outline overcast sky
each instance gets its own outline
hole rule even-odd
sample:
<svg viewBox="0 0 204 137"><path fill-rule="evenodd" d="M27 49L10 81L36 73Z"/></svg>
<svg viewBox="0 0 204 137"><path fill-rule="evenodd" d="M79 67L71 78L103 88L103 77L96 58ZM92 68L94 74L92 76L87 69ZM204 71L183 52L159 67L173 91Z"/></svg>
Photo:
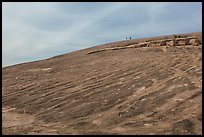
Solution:
<svg viewBox="0 0 204 137"><path fill-rule="evenodd" d="M162 2L148 2L144 3L140 2L111 2L107 3L103 2L52 2L33 2L35 3L29 2L4 2L2 12L2 26L3 30L2 35L3 42L2 43L2 67L15 64L37 60L46 58L97 45L117 41L123 40L127 37L138 38L162 35L202 31L202 2L185 2L179 3L168 2L170 3Z"/></svg>

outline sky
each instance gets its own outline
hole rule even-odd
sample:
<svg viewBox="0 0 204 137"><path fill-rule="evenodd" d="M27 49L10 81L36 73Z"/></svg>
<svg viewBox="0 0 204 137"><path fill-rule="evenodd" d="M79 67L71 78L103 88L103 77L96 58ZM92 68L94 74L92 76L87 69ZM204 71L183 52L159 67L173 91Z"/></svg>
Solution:
<svg viewBox="0 0 204 137"><path fill-rule="evenodd" d="M185 33L202 31L202 2L124 2L15 2L3 2L2 7L2 67L8 66L21 63L39 60L82 49L116 41L124 40L128 37L132 37L132 39L163 35Z"/></svg>

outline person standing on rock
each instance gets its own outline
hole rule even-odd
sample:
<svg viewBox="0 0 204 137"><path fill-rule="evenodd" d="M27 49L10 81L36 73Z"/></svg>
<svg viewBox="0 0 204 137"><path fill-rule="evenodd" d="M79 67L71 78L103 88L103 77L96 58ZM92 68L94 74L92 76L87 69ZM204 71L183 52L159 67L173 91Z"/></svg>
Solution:
<svg viewBox="0 0 204 137"><path fill-rule="evenodd" d="M131 37L130 38L131 40Z"/></svg>

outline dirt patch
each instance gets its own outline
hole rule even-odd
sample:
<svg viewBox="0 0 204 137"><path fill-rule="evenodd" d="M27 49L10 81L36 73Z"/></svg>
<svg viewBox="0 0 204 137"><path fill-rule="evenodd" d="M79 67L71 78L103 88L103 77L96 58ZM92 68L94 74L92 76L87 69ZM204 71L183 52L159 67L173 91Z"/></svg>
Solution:
<svg viewBox="0 0 204 137"><path fill-rule="evenodd" d="M194 129L194 124L192 123L193 122L187 119L183 119L185 120L179 121L173 124L173 128L172 131L173 129L173 134L178 135L194 135L195 134Z"/></svg>
<svg viewBox="0 0 204 137"><path fill-rule="evenodd" d="M34 135L38 135L43 134L47 135L51 134L49 135L55 134L56 135L59 133L54 132L52 128L51 130L49 126L46 127L46 124L42 122L38 121L34 118L36 117L26 114L18 113L12 110L16 110L13 108L3 108L2 115L2 134L14 134L12 135L21 134Z"/></svg>

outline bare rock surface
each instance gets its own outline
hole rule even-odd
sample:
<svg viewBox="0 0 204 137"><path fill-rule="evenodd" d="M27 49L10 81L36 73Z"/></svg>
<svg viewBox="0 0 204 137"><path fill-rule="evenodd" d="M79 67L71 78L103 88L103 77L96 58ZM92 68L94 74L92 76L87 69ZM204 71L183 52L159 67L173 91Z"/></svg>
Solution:
<svg viewBox="0 0 204 137"><path fill-rule="evenodd" d="M89 134L93 135L102 134L115 134L148 135L178 135L185 134L189 135L198 134L202 134L202 50L202 32L179 35L183 36L192 36L197 38L201 43L196 46L153 47L129 48L121 48L127 45L131 45L152 40L159 40L165 38L173 38L173 35L139 39L135 39L111 43L93 47L39 61L20 64L2 68L2 130L3 134L34 134L32 135L49 134ZM121 47L116 50L108 50L91 54L87 53L113 47Z"/></svg>

